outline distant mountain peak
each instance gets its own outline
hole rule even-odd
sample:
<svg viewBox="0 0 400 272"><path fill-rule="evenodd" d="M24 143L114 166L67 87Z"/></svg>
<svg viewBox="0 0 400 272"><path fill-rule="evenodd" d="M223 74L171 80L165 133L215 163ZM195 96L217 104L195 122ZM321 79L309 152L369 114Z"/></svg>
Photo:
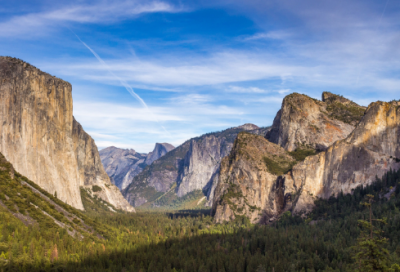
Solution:
<svg viewBox="0 0 400 272"><path fill-rule="evenodd" d="M133 178L140 173L148 165L152 164L156 160L175 148L174 146L168 143L156 143L153 151L147 154L145 153L139 153L132 149L123 149L112 146L103 149L99 152L101 160L106 172L110 177L112 181L120 190L124 190L132 181Z"/></svg>
<svg viewBox="0 0 400 272"><path fill-rule="evenodd" d="M251 130L259 129L259 127L253 124L249 123L244 123L246 124L240 125L242 126L234 127L238 129Z"/></svg>
<svg viewBox="0 0 400 272"><path fill-rule="evenodd" d="M152 164L153 162L161 157L167 153L175 148L174 146L168 143L156 143L155 146L154 150L148 154L145 163L148 165Z"/></svg>

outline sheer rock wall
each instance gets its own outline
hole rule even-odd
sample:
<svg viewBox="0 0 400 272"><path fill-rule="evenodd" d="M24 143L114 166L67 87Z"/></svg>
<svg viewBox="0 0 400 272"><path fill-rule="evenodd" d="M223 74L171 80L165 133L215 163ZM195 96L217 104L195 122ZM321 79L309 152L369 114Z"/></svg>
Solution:
<svg viewBox="0 0 400 272"><path fill-rule="evenodd" d="M101 163L97 148L93 140L73 117L72 90L71 84L48 74L20 60L7 57L0 57L0 151L14 166L17 171L26 176L50 193L57 193L57 197L69 204L79 209L83 209L80 193L80 186L90 188L94 185L101 187L102 191L95 194L116 207L129 211L135 211L122 196L118 189L110 181Z"/></svg>

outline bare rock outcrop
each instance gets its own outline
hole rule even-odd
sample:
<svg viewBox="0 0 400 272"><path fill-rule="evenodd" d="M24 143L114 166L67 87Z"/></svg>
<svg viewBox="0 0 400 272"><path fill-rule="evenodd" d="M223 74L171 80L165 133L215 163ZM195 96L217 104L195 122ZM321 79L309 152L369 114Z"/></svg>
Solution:
<svg viewBox="0 0 400 272"><path fill-rule="evenodd" d="M249 138L241 139L242 146L235 144L230 156L221 163L221 174L214 198L213 211L217 222L232 220L236 215L244 215L250 218L252 222L266 223L279 217L281 213L288 210L298 214L311 211L317 198L326 198L341 193L351 193L353 189L361 185L370 184L391 169L396 170L400 169L400 102L394 102L388 103L382 102L371 103L366 110L365 114L354 130L344 139L338 140L325 150L315 155L306 157L304 161L300 162L284 175L270 176L271 168L266 169L257 161L262 155L267 156L272 153L268 148L269 144L260 142L260 155L255 155L255 139ZM244 207L242 212L238 213L235 207L247 202L254 205L253 210ZM266 160L266 162L279 167L279 155ZM236 197L235 201L228 202L230 194ZM257 194L253 193L249 188L256 188ZM259 219L255 213L257 209L259 213ZM231 192L228 188L236 188ZM250 202L252 198L257 200L254 202ZM286 153L293 156L293 152Z"/></svg>
<svg viewBox="0 0 400 272"><path fill-rule="evenodd" d="M292 171L283 177L283 183L295 185L301 190L297 190L285 189L285 194L297 194L299 197L296 206L292 208L294 212L310 211L314 205L315 197L324 198L328 198L341 192L345 193L351 193L352 189L362 185L370 184L375 181L376 177L380 178L391 169L396 170L400 169L400 107L397 102L388 103L382 102L371 103L366 111L365 115L352 133L345 139L336 142L325 151L315 156L308 157L305 161L295 166Z"/></svg>
<svg viewBox="0 0 400 272"><path fill-rule="evenodd" d="M232 148L233 144L232 142L226 142L225 138L217 137L214 135L207 135L200 140L190 139L190 147L183 162L182 170L178 178L178 182L179 186L176 194L181 197L194 190L206 190L211 186L212 178L216 173L223 157L227 156Z"/></svg>
<svg viewBox="0 0 400 272"><path fill-rule="evenodd" d="M357 105L357 104L340 96L325 92L322 95L323 101L316 100L304 95L296 93L291 94L285 97L282 103L282 107L275 117L271 130L267 133L266 138L272 142L280 145L289 151L293 151L299 148L305 149L310 148L317 150L325 150L336 141L344 138L352 132L355 126L364 114L365 108Z"/></svg>
<svg viewBox="0 0 400 272"><path fill-rule="evenodd" d="M91 188L95 185L102 189L94 193L117 208L129 211L134 210L122 196L118 189L110 181L102 165L98 151L93 139L84 131L79 123L73 118L72 87L69 83L45 73L23 61L8 57L0 57L0 152L12 163L16 170L36 183L51 194L57 193L58 198L78 209L83 209L80 191L81 186Z"/></svg>
<svg viewBox="0 0 400 272"><path fill-rule="evenodd" d="M174 146L168 143L156 143L154 150L147 155L145 163L148 165L152 164L154 161L160 158L166 154L167 153L175 148Z"/></svg>
<svg viewBox="0 0 400 272"><path fill-rule="evenodd" d="M216 222L220 223L224 221L229 221L234 219L238 216L245 216L249 218L252 223L261 223L265 222L269 219L271 214L275 214L279 209L278 205L280 198L275 189L278 176L291 167L295 163L295 159L285 150L280 146L270 142L261 136L251 134L243 132L238 135L233 148L229 156L225 157L222 161L218 185L215 190L214 201L212 209Z"/></svg>

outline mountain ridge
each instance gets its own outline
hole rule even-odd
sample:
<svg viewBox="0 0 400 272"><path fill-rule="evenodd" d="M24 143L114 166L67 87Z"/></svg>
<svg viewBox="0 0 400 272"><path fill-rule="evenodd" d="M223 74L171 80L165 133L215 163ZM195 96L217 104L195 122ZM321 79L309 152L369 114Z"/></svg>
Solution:
<svg viewBox="0 0 400 272"><path fill-rule="evenodd" d="M298 214L308 213L313 209L315 200L319 198L326 199L341 192L349 193L358 186L370 184L376 179L384 175L390 168L394 170L400 169L400 151L398 147L400 123L399 102L376 102L370 104L354 129L348 135L335 141L323 150L315 150L309 146L292 148L284 141L278 142L297 162L287 167L282 164L282 156L267 157L267 150L249 153L247 145L255 141L254 136L247 136L248 140L238 139L242 145L236 144L230 155L238 154L235 160L226 160L216 191L212 211L217 222L229 221L238 216L248 216L253 223L267 223L275 220L286 211ZM290 118L288 114L279 126L282 131L289 131L286 129L295 126L304 121L298 118ZM257 182L261 182L263 188L269 188L269 192L252 197L250 188L257 186ZM246 210L242 202L248 198L252 210ZM258 139L260 145L268 146L272 144L266 139ZM265 171L276 175L268 178L253 178L265 175ZM319 142L320 138L316 137L307 139L311 144ZM355 103L341 97L341 101L355 107ZM305 107L310 100L306 96L304 105L299 105L304 109L313 107ZM333 95L324 93L322 98L327 99ZM282 108L278 113L276 119L282 118ZM236 189L235 193L231 193L230 186ZM287 106L288 102L284 100L282 107ZM228 201L226 195L234 197ZM242 171L242 177L236 176ZM327 119L323 117L326 122L332 121Z"/></svg>
<svg viewBox="0 0 400 272"><path fill-rule="evenodd" d="M153 151L147 154L145 153L139 153L132 149L123 149L112 146L103 149L99 151L100 157L103 165L112 182L122 191L130 184L133 178L137 175L148 165L149 165L176 147L167 143L156 143Z"/></svg>
<svg viewBox="0 0 400 272"><path fill-rule="evenodd" d="M174 200L177 197L182 197L187 194L198 190L203 191L205 196L208 198L207 205L211 205L216 179L217 181L220 160L227 155L232 146L237 134L245 129L240 127L234 127L219 132L209 133L190 139L144 169L123 192L126 199L134 206L141 206L147 202L151 202L161 197L170 190L171 186L176 183ZM253 128L257 127L253 132L264 135L268 128L258 128L257 126L246 124L247 127Z"/></svg>

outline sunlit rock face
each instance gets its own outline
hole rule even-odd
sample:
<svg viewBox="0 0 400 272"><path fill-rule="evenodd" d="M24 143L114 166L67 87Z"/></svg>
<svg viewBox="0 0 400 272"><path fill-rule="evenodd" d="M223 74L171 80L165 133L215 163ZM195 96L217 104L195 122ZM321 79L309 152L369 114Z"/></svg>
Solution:
<svg viewBox="0 0 400 272"><path fill-rule="evenodd" d="M387 103L383 102L377 102L371 104L368 108L364 117L351 134L345 139L336 142L325 151L315 156L308 157L305 161L295 166L292 171L283 177L285 184L296 184L299 196L294 212L308 211L312 209L315 197L328 198L341 192L348 193L357 186L369 184L375 181L376 176L381 177L385 173L391 169L396 170L400 169L400 108L398 102ZM288 189L284 194L292 194L297 192Z"/></svg>
<svg viewBox="0 0 400 272"><path fill-rule="evenodd" d="M298 148L311 148L317 150L325 150L336 141L344 138L352 132L355 126L362 117L365 110L366 109L342 97L326 92L322 96L323 100L321 101L311 98L305 95L294 93L289 95L284 98L281 109L277 114L274 120L273 125L270 131L266 136L268 140L281 146L289 151L293 151Z"/></svg>
<svg viewBox="0 0 400 272"><path fill-rule="evenodd" d="M377 102L371 104L365 111L365 115L357 123L356 127L347 137L337 140L318 154L306 157L304 161L291 165L291 170L285 171L284 161L289 161L287 155L294 157L292 152L278 154L272 143L248 136L236 139L242 144L236 144L228 157L223 159L221 165L220 176L214 197L213 208L216 222L230 221L240 215L247 216L252 222L265 223L275 220L285 211L290 211L298 214L311 211L314 206L314 201L317 197L326 199L341 192L345 193L351 193L353 189L361 185L371 184L375 180L376 176L380 177L391 169L396 170L400 169L400 102L387 103L383 102ZM307 137L309 146L313 146L315 141L321 144L320 137ZM289 146L297 141L282 141L282 145L285 149L294 150ZM288 173L275 175L273 169L277 169ZM264 158L265 166L260 162L260 158ZM294 119L301 123L301 119Z"/></svg>
<svg viewBox="0 0 400 272"><path fill-rule="evenodd" d="M218 184L215 189L214 200L212 211L216 222L220 223L234 219L238 216L245 216L249 218L252 223L264 223L274 214L281 210L277 205L279 196L276 189L276 182L281 169L289 169L295 162L294 158L285 150L280 146L270 142L261 136L244 133L240 133L237 138L233 148L229 155L222 160ZM268 165L266 162L274 161L278 165Z"/></svg>
<svg viewBox="0 0 400 272"><path fill-rule="evenodd" d="M118 208L130 211L135 211L122 196L119 190L110 181L101 163L97 148L93 140L73 117L72 92L71 84L48 74L20 60L7 57L0 57L0 152L4 154L5 158L12 163L16 170L30 179L52 194L57 193L57 197L69 204L79 209L83 209L80 192L80 187L92 188L93 184L99 186L102 190L96 193L101 198Z"/></svg>

